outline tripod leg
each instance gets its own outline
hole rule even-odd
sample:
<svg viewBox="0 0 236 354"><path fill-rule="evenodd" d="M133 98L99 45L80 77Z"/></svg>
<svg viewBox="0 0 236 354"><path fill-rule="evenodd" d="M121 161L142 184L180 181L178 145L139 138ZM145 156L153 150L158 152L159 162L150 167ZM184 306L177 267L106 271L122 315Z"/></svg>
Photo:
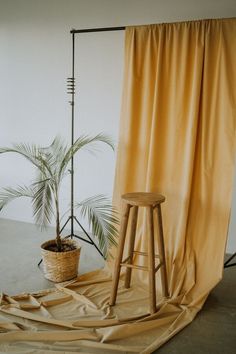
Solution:
<svg viewBox="0 0 236 354"><path fill-rule="evenodd" d="M97 246L89 235L78 220L74 215L74 219L75 219L77 223L88 238L90 241L89 243L93 245L97 250L101 256L105 259L106 259L105 256ZM78 236L74 235L72 236L76 237ZM79 238L83 240L83 239L79 237Z"/></svg>
<svg viewBox="0 0 236 354"><path fill-rule="evenodd" d="M72 217L70 217L72 216L68 217L67 221L65 223L62 227L60 231L60 234L62 232Z"/></svg>
<svg viewBox="0 0 236 354"><path fill-rule="evenodd" d="M230 267L236 265L236 263L230 264L231 265L227 264L235 257L236 257L236 252L231 256L230 257L224 264L224 268Z"/></svg>

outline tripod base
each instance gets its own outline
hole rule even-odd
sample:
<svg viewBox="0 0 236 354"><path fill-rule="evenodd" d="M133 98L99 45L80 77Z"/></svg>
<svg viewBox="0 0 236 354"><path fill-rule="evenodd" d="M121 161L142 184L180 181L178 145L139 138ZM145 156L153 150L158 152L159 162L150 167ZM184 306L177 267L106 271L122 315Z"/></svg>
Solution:
<svg viewBox="0 0 236 354"><path fill-rule="evenodd" d="M224 268L228 268L236 265L236 263L231 263L229 264L230 261L235 257L236 257L236 251L224 264Z"/></svg>
<svg viewBox="0 0 236 354"><path fill-rule="evenodd" d="M69 216L67 220L61 229L60 232L61 233L69 222L70 220L71 222L71 233L63 237L63 239L72 238L70 239L76 238L89 244L93 245L101 256L105 259L105 256L94 242L88 233L81 224L76 217L77 216ZM83 232L86 235L87 239L75 234L73 230L74 230L74 221L76 222ZM38 264L38 268L41 265L42 261L42 258Z"/></svg>

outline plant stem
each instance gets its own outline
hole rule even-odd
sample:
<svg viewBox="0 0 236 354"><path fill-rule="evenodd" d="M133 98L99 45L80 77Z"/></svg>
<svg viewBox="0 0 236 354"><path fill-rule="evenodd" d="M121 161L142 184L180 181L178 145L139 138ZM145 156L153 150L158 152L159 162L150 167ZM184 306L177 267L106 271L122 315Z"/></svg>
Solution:
<svg viewBox="0 0 236 354"><path fill-rule="evenodd" d="M59 207L58 192L56 191L55 199L56 215L56 242L59 253L60 252L62 251L62 244L60 234L60 218Z"/></svg>

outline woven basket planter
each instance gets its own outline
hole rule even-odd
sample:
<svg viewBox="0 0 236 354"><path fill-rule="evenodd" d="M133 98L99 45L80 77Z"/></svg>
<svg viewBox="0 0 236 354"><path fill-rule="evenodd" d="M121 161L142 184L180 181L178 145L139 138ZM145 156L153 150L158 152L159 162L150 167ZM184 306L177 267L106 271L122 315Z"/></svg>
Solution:
<svg viewBox="0 0 236 354"><path fill-rule="evenodd" d="M79 259L81 247L75 241L71 240L63 240L62 243L70 244L76 247L74 250L62 252L54 252L46 249L51 245L55 245L55 240L49 240L41 245L41 249L43 264L44 274L46 279L50 280L57 283L72 279L76 277L78 273L78 269Z"/></svg>

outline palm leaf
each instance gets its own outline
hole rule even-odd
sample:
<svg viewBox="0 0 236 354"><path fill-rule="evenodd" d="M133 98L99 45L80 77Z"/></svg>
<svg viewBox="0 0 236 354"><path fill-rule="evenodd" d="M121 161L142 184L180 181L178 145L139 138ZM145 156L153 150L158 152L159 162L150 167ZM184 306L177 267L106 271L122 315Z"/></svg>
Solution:
<svg viewBox="0 0 236 354"><path fill-rule="evenodd" d="M98 195L84 200L76 205L76 207L80 208L81 216L87 218L92 232L93 236L97 237L99 246L105 257L107 256L110 246L113 245L117 246L117 242L116 240L118 235L116 225L120 224L117 215L117 213L110 203L109 199L102 195Z"/></svg>
<svg viewBox="0 0 236 354"><path fill-rule="evenodd" d="M3 189L0 194L0 211L4 207L9 203L15 199L21 197L27 197L32 198L34 193L33 188L31 187L23 186L19 186L15 188L8 187Z"/></svg>
<svg viewBox="0 0 236 354"><path fill-rule="evenodd" d="M57 226L60 224L59 199L59 190L61 181L66 173L66 169L73 156L81 149L90 147L94 149L97 143L105 143L114 150L114 145L110 137L104 134L99 134L91 137L87 136L80 136L71 147L68 147L61 138L57 137L53 140L52 144L47 147L41 147L34 144L15 144L11 147L6 147L0 148L0 154L13 152L22 156L33 164L37 172L35 182L28 187L6 188L0 193L0 210L13 199L24 196L32 199L33 210L35 221L43 227L50 223L54 207ZM82 215L87 217L92 230L93 235L98 238L99 244L105 255L111 244L116 245L116 238L117 234L116 227L118 223L118 219L110 202L104 196L100 195L92 198L89 198L78 204L81 209Z"/></svg>
<svg viewBox="0 0 236 354"><path fill-rule="evenodd" d="M33 214L37 224L38 224L43 228L50 223L52 217L54 213L53 212L53 194L51 184L51 180L49 179L45 179L47 180L42 180L34 184L34 194L32 199L33 209Z"/></svg>
<svg viewBox="0 0 236 354"><path fill-rule="evenodd" d="M0 154L5 153L16 153L22 156L32 163L34 165L39 168L40 168L40 164L37 157L38 157L38 147L34 144L29 145L31 144L19 143L21 144L13 144L13 147L6 147L0 148Z"/></svg>
<svg viewBox="0 0 236 354"><path fill-rule="evenodd" d="M94 149L96 147L96 143L101 142L105 143L109 146L114 150L114 144L111 138L108 136L104 134L99 134L92 137L86 136L80 136L75 142L67 151L63 159L62 158L59 174L63 174L68 164L71 160L72 157L81 149L89 146L89 147Z"/></svg>
<svg viewBox="0 0 236 354"><path fill-rule="evenodd" d="M40 149L41 156L47 163L50 167L52 174L57 175L60 168L61 163L65 156L68 149L67 145L64 142L61 138L57 136L49 147L43 148Z"/></svg>

